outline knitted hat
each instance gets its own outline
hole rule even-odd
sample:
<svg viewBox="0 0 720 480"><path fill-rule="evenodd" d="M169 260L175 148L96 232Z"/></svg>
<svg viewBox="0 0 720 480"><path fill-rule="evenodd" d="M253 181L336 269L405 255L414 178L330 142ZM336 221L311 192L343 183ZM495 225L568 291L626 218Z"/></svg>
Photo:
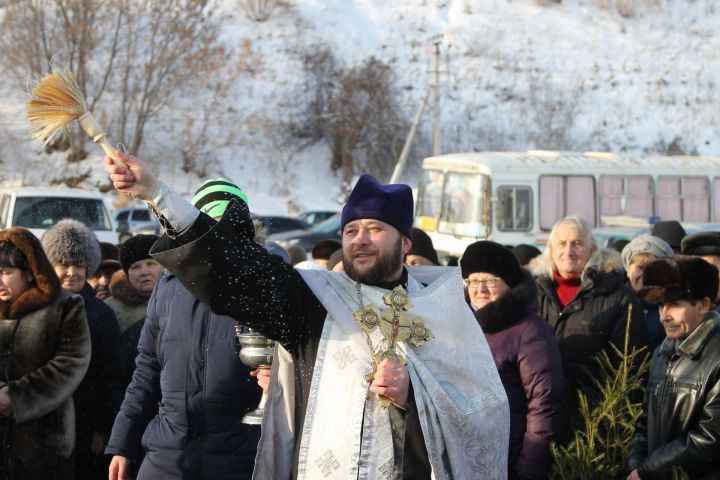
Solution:
<svg viewBox="0 0 720 480"><path fill-rule="evenodd" d="M646 303L661 303L679 300L700 300L706 297L713 301L717 298L718 286L718 271L716 267L698 257L688 256L671 256L654 261L646 266L643 273L643 282L644 286L638 293L641 299Z"/></svg>
<svg viewBox="0 0 720 480"><path fill-rule="evenodd" d="M621 255L624 267L627 271L634 256L642 253L651 254L658 258L672 256L674 252L671 246L664 240L656 236L645 234L635 238L623 248Z"/></svg>
<svg viewBox="0 0 720 480"><path fill-rule="evenodd" d="M539 249L532 245L526 244L519 244L512 249L512 253L515 257L520 265L526 265L534 258L538 256L542 253Z"/></svg>
<svg viewBox="0 0 720 480"><path fill-rule="evenodd" d="M236 198L240 198L247 204L249 199L245 193L228 179L224 178L206 180L196 192L192 199L192 203L197 209L213 218L222 217L230 202Z"/></svg>
<svg viewBox="0 0 720 480"><path fill-rule="evenodd" d="M114 245L110 243L106 242L99 242L101 250L101 261L98 269L107 268L111 268L118 271L121 267L121 265L118 259L119 257L119 252L118 248Z"/></svg>
<svg viewBox="0 0 720 480"><path fill-rule="evenodd" d="M412 246L407 255L415 255L422 256L436 265L439 265L439 259L431 238L421 229L413 227L411 239L412 241Z"/></svg>
<svg viewBox="0 0 720 480"><path fill-rule="evenodd" d="M686 236L686 232L682 226L678 221L673 220L671 221L662 221L655 224L651 230L651 234L664 240L672 247L674 251L680 251L682 238Z"/></svg>
<svg viewBox="0 0 720 480"><path fill-rule="evenodd" d="M469 245L461 257L460 264L463 278L468 278L469 274L482 272L494 274L502 279L511 288L519 284L521 280L522 272L522 268L513 254L508 248L500 244L490 241L479 241Z"/></svg>
<svg viewBox="0 0 720 480"><path fill-rule="evenodd" d="M720 232L698 232L687 236L681 241L681 250L684 255L694 255L698 256L709 255L720 255Z"/></svg>
<svg viewBox="0 0 720 480"><path fill-rule="evenodd" d="M414 209L412 191L408 185L402 184L382 184L369 174L362 174L358 180L350 195L341 215L341 231L349 222L359 219L374 219L390 224L410 239L412 235L412 229Z"/></svg>
<svg viewBox="0 0 720 480"><path fill-rule="evenodd" d="M94 275L101 261L101 251L99 243L93 231L81 222L73 219L62 219L44 233L41 240L43 247L48 258L53 265L67 264L85 267L87 277Z"/></svg>
<svg viewBox="0 0 720 480"><path fill-rule="evenodd" d="M130 238L121 244L119 250L119 257L120 263L126 274L134 262L152 258L150 254L151 247L159 238L159 236L147 234L140 234Z"/></svg>

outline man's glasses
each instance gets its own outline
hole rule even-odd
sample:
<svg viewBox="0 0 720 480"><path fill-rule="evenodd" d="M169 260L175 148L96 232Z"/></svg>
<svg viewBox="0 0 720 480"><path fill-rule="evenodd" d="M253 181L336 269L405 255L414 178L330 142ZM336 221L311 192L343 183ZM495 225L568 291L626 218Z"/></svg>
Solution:
<svg viewBox="0 0 720 480"><path fill-rule="evenodd" d="M484 284L487 288L492 289L497 287L500 283L501 279L496 277L491 278L483 279L465 279L464 281L466 288L478 288Z"/></svg>

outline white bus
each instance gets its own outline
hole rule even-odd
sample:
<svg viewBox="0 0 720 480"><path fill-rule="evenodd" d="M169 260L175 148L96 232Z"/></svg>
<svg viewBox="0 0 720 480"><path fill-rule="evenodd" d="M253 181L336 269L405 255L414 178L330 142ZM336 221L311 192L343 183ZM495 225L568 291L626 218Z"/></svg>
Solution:
<svg viewBox="0 0 720 480"><path fill-rule="evenodd" d="M507 245L524 243L543 245L553 225L558 219L571 214L581 215L594 227L606 227L610 218L624 216L642 219L648 222L659 220L678 220L685 225L720 222L720 157L662 156L633 157L597 152L528 151L524 153L494 152L449 154L424 159L422 178L419 186L415 225L430 234L438 253L460 256L469 243L485 238Z"/></svg>

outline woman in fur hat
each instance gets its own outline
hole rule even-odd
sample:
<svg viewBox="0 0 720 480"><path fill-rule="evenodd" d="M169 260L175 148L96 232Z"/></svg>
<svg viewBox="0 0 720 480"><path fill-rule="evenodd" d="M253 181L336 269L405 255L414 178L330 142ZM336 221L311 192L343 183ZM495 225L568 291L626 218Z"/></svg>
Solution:
<svg viewBox="0 0 720 480"><path fill-rule="evenodd" d="M479 241L467 247L460 262L470 304L484 332L509 400L511 414L509 464L509 479L542 479L548 477L551 464L550 442L560 436L563 423L562 405L563 395L563 373L558 343L550 327L537 313L536 286L530 273L522 269L511 250L495 242Z"/></svg>
<svg viewBox="0 0 720 480"><path fill-rule="evenodd" d="M72 462L70 458L75 444L75 415L72 398L73 393L80 384L89 365L91 347L89 333L81 298L61 289L60 283L37 238L30 231L20 228L12 228L0 232L0 348L4 354L0 358L0 433L4 441L1 448L2 464L0 470L6 479L72 479Z"/></svg>
<svg viewBox="0 0 720 480"><path fill-rule="evenodd" d="M101 248L93 231L81 222L70 218L62 219L45 232L41 240L45 252L61 283L61 288L82 296L91 342L91 360L86 375L74 395L76 411L76 442L75 455L76 477L80 479L104 478L109 462L102 453L111 430L115 412L111 398L110 377L107 368L112 363L116 344L120 336L120 331L114 314L110 307L96 297L95 292L87 281L96 271L101 261Z"/></svg>

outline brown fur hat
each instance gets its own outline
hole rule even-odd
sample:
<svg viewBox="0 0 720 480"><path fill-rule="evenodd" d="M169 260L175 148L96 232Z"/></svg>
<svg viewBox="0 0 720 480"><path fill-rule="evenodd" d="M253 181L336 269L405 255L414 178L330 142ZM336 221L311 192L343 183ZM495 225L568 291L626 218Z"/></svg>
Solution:
<svg viewBox="0 0 720 480"><path fill-rule="evenodd" d="M683 256L678 255L659 259L645 266L643 274L643 281L644 287L638 292L641 299L647 303L661 303L679 300L700 300L706 297L713 301L717 296L719 279L717 268L699 257Z"/></svg>
<svg viewBox="0 0 720 480"><path fill-rule="evenodd" d="M28 230L20 227L16 227L0 231L0 241L6 241L14 245L25 257L34 282L33 286L18 296L12 303L0 301L0 314L1 318L17 319L50 303L58 296L61 290L60 282L37 237Z"/></svg>

